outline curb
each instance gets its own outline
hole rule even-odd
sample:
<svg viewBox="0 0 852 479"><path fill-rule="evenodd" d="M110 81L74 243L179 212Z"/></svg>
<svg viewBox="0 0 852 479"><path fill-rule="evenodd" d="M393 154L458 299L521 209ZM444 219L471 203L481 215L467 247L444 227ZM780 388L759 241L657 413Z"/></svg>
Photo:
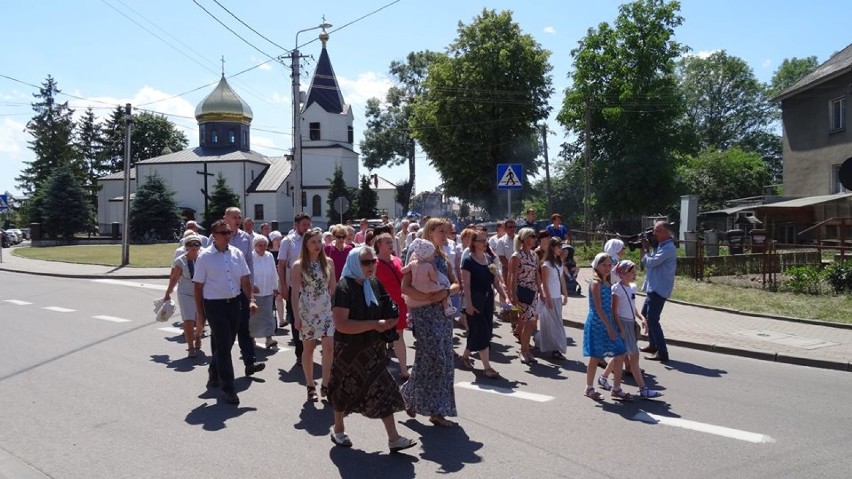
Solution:
<svg viewBox="0 0 852 479"><path fill-rule="evenodd" d="M740 315L793 322L842 329L852 329L852 323L844 323L832 322L810 319L774 315L763 313L744 311L723 307L706 305L698 303L692 303L684 301L671 299L667 299L668 302L717 311ZM638 293L636 294L644 296L644 293Z"/></svg>
<svg viewBox="0 0 852 479"><path fill-rule="evenodd" d="M0 271L13 273L52 277L75 279L160 279L168 279L169 275L136 274L126 275L117 275L113 276L106 274L77 274L50 272L38 272L7 268L0 266Z"/></svg>
<svg viewBox="0 0 852 479"><path fill-rule="evenodd" d="M811 358L776 352L746 349L729 346L722 344L710 344L671 338L667 338L665 343L675 346L715 353L745 357L753 359L826 369L852 372L852 365L847 361L836 361ZM585 323L571 320L563 319L563 325L569 327L582 330Z"/></svg>

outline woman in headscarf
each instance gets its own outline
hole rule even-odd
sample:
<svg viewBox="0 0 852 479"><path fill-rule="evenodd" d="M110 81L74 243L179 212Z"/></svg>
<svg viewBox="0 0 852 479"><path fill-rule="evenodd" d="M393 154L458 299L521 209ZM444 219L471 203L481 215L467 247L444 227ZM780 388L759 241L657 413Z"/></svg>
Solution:
<svg viewBox="0 0 852 479"><path fill-rule="evenodd" d="M387 332L395 328L398 313L385 289L374 277L377 260L374 249L363 246L354 249L349 253L334 295L332 313L335 327L332 371L329 386L329 399L334 410L334 423L331 439L334 444L344 447L351 447L352 443L345 431L344 418L347 414L360 413L369 418L380 418L386 428L389 449L393 452L413 447L417 442L399 435L395 427L394 413L404 409L404 403L395 381L387 369Z"/></svg>
<svg viewBox="0 0 852 479"><path fill-rule="evenodd" d="M168 301L176 285L178 293L178 303L183 321L183 330L187 345L187 358L195 358L201 349L201 335L204 329L204 323L203 318L198 322L192 279L195 263L202 245L202 237L193 233L184 237L182 241L182 247L186 250L174 260L167 289L162 301Z"/></svg>
<svg viewBox="0 0 852 479"><path fill-rule="evenodd" d="M620 281L620 277L614 266L622 259L621 256L625 247L624 242L620 239L616 238L612 238L605 243L604 248L604 252L610 256L613 267L610 274L610 281L611 285L617 285Z"/></svg>

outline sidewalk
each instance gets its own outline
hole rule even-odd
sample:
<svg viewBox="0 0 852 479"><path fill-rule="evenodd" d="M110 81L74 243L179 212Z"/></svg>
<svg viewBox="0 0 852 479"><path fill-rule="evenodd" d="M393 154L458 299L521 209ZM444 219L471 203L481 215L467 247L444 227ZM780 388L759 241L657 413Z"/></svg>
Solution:
<svg viewBox="0 0 852 479"><path fill-rule="evenodd" d="M760 317L672 302L668 302L663 310L662 323L668 344L720 353L822 368L852 371L852 326L832 326L824 324L801 322L783 318ZM167 279L170 268L127 268L33 260L14 256L10 249L4 249L0 271L72 278L153 279ZM570 297L563 311L566 326L582 329L588 310L588 297ZM580 281L586 295L591 269L581 268ZM575 330L568 333L581 342L581 333ZM643 298L638 297L636 303L641 306ZM671 360L677 361L676 354Z"/></svg>

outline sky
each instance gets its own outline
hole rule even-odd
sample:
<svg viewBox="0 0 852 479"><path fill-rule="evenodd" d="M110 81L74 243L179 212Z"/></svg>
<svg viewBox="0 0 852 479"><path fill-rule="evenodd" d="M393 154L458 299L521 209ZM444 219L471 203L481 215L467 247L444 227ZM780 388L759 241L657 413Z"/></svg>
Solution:
<svg viewBox="0 0 852 479"><path fill-rule="evenodd" d="M332 0L295 3L269 0L177 0L32 0L25 2L4 2L0 25L3 48L0 52L0 190L20 194L14 179L34 156L27 144L26 122L32 117L32 93L51 74L63 92L78 98L59 96L80 114L90 105L98 116L105 118L115 105L128 103L165 115L188 135L190 148L198 145L194 108L214 87L221 74L223 56L226 77L250 68L228 82L253 109L252 149L272 157L291 152L292 102L289 62L271 61L295 46L297 32L327 22L332 24L327 48L345 100L353 107L356 151L366 128L364 111L367 98L382 97L391 83L387 69L393 60L403 60L409 52L425 50L444 51L457 37L458 22L469 24L483 9L512 10L514 21L551 54L553 87L548 141L550 158L556 159L567 132L556 122L572 68L571 52L590 27L616 19L620 0ZM691 54L702 55L722 49L747 61L758 79L767 83L784 58L816 56L821 63L846 46L849 38L834 38L832 24L841 32L843 21L830 21L849 4L839 0L748 0L682 0L680 9L685 23L675 31L675 39L691 48ZM422 151L417 154L417 191L433 190L442 181ZM321 46L317 40L299 49L307 58L302 62L301 89L307 91ZM407 166L375 171L394 183L407 178ZM316 38L320 29L299 33L299 45Z"/></svg>

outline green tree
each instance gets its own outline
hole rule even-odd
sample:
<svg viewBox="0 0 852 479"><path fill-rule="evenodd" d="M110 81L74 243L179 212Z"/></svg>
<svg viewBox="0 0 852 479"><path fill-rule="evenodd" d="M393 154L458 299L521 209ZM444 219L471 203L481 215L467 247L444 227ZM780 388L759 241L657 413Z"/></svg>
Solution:
<svg viewBox="0 0 852 479"><path fill-rule="evenodd" d="M102 154L103 140L100 124L97 122L93 109L89 108L84 113L79 122L74 143L85 170L83 186L87 193L88 198L92 207L93 214L97 214L97 195L100 188L97 182L98 178L108 172L104 163Z"/></svg>
<svg viewBox="0 0 852 479"><path fill-rule="evenodd" d="M737 146L726 151L708 150L687 159L686 163L679 167L678 175L686 193L699 195L702 210L710 210L724 208L726 200L761 195L771 176L769 166L764 162L759 153L745 151Z"/></svg>
<svg viewBox="0 0 852 479"><path fill-rule="evenodd" d="M47 181L53 172L63 167L82 180L82 171L76 163L77 153L72 144L75 125L72 117L74 112L66 102L58 103L57 96L61 91L52 76L48 75L37 93L32 95L37 99L32 105L35 115L27 124L26 131L34 138L27 143L36 156L32 162L24 162L27 166L16 179L19 189L29 196Z"/></svg>
<svg viewBox="0 0 852 479"><path fill-rule="evenodd" d="M370 187L370 182L368 176L362 174L360 183L360 187L358 191L354 209L357 211L356 218L374 218L377 216L378 196L376 192Z"/></svg>
<svg viewBox="0 0 852 479"><path fill-rule="evenodd" d="M342 169L340 165L336 165L332 178L328 179L330 182L330 187L327 200L327 216L329 225L341 223L354 219L356 212L354 202L355 195L352 188L348 187L345 182ZM342 216L342 222L340 213L334 209L334 200L339 197L344 197L349 203L349 208Z"/></svg>
<svg viewBox="0 0 852 479"><path fill-rule="evenodd" d="M524 166L526 179L537 172L538 145L536 123L546 118L550 110L547 101L553 91L549 60L550 52L544 49L528 34L523 33L508 11L483 10L469 25L459 22L456 40L449 46L447 55L436 56L430 62L421 97L414 102L411 123L414 136L442 177L445 194L482 205L490 212L498 211L504 196L494 194L494 179L497 165L503 163L519 163Z"/></svg>
<svg viewBox="0 0 852 479"><path fill-rule="evenodd" d="M817 68L819 64L816 55L803 58L795 58L784 59L779 67L774 73L770 82L769 92L772 97L777 96L785 90L793 85L806 75Z"/></svg>
<svg viewBox="0 0 852 479"><path fill-rule="evenodd" d="M409 172L408 180L398 184L397 200L406 212L409 207L410 199L415 183L415 160L416 142L409 128L413 103L421 97L423 85L430 61L439 54L428 51L408 53L407 62L393 61L390 66L390 72L396 84L389 89L386 95L384 106L377 97L369 99L366 108L367 127L361 147L365 167L371 170L385 166L399 166L407 161Z"/></svg>
<svg viewBox="0 0 852 479"><path fill-rule="evenodd" d="M562 216L564 224L570 228L583 224L584 202L584 178L585 173L582 159L575 161L561 160L552 165L551 196L553 211L548 210L548 203L545 191L544 179L538 181L531 186L536 194L525 207L531 207L540 213L538 217L542 219L549 218L550 214L559 212Z"/></svg>
<svg viewBox="0 0 852 479"><path fill-rule="evenodd" d="M209 230L211 224L217 220L222 219L227 208L240 205L239 197L233 189L229 187L223 174L220 172L208 200L208 210L204 218L204 227Z"/></svg>
<svg viewBox="0 0 852 479"><path fill-rule="evenodd" d="M38 196L37 205L41 210L41 218L45 232L50 238L61 239L70 242L76 232L84 230L89 223L91 216L90 206L84 190L78 179L72 172L68 166L59 166L47 180L43 188L44 194Z"/></svg>
<svg viewBox="0 0 852 479"><path fill-rule="evenodd" d="M675 74L675 61L688 50L674 39L674 30L684 21L679 14L680 2L659 0L638 0L621 6L613 27L605 22L591 29L572 53L574 68L558 120L577 139L563 145L562 157L571 162L584 162L584 146L587 139L590 143L590 179L593 189L590 200L594 208L594 216L622 216L666 211L675 201L677 193L674 177L678 158L677 154L683 143L682 132L683 104Z"/></svg>
<svg viewBox="0 0 852 479"><path fill-rule="evenodd" d="M134 113L131 131L131 167L135 166L137 162L160 156L166 147L175 152L185 149L189 143L186 135L164 116L148 112ZM125 128L124 107L117 106L105 123L103 128L104 144L104 161L109 171L114 172L122 171L124 166L125 136Z"/></svg>
<svg viewBox="0 0 852 479"><path fill-rule="evenodd" d="M138 188L131 206L130 215L130 237L134 242L148 243L163 240L174 240L179 237L182 221L174 192L169 189L161 177L155 173L147 178Z"/></svg>

